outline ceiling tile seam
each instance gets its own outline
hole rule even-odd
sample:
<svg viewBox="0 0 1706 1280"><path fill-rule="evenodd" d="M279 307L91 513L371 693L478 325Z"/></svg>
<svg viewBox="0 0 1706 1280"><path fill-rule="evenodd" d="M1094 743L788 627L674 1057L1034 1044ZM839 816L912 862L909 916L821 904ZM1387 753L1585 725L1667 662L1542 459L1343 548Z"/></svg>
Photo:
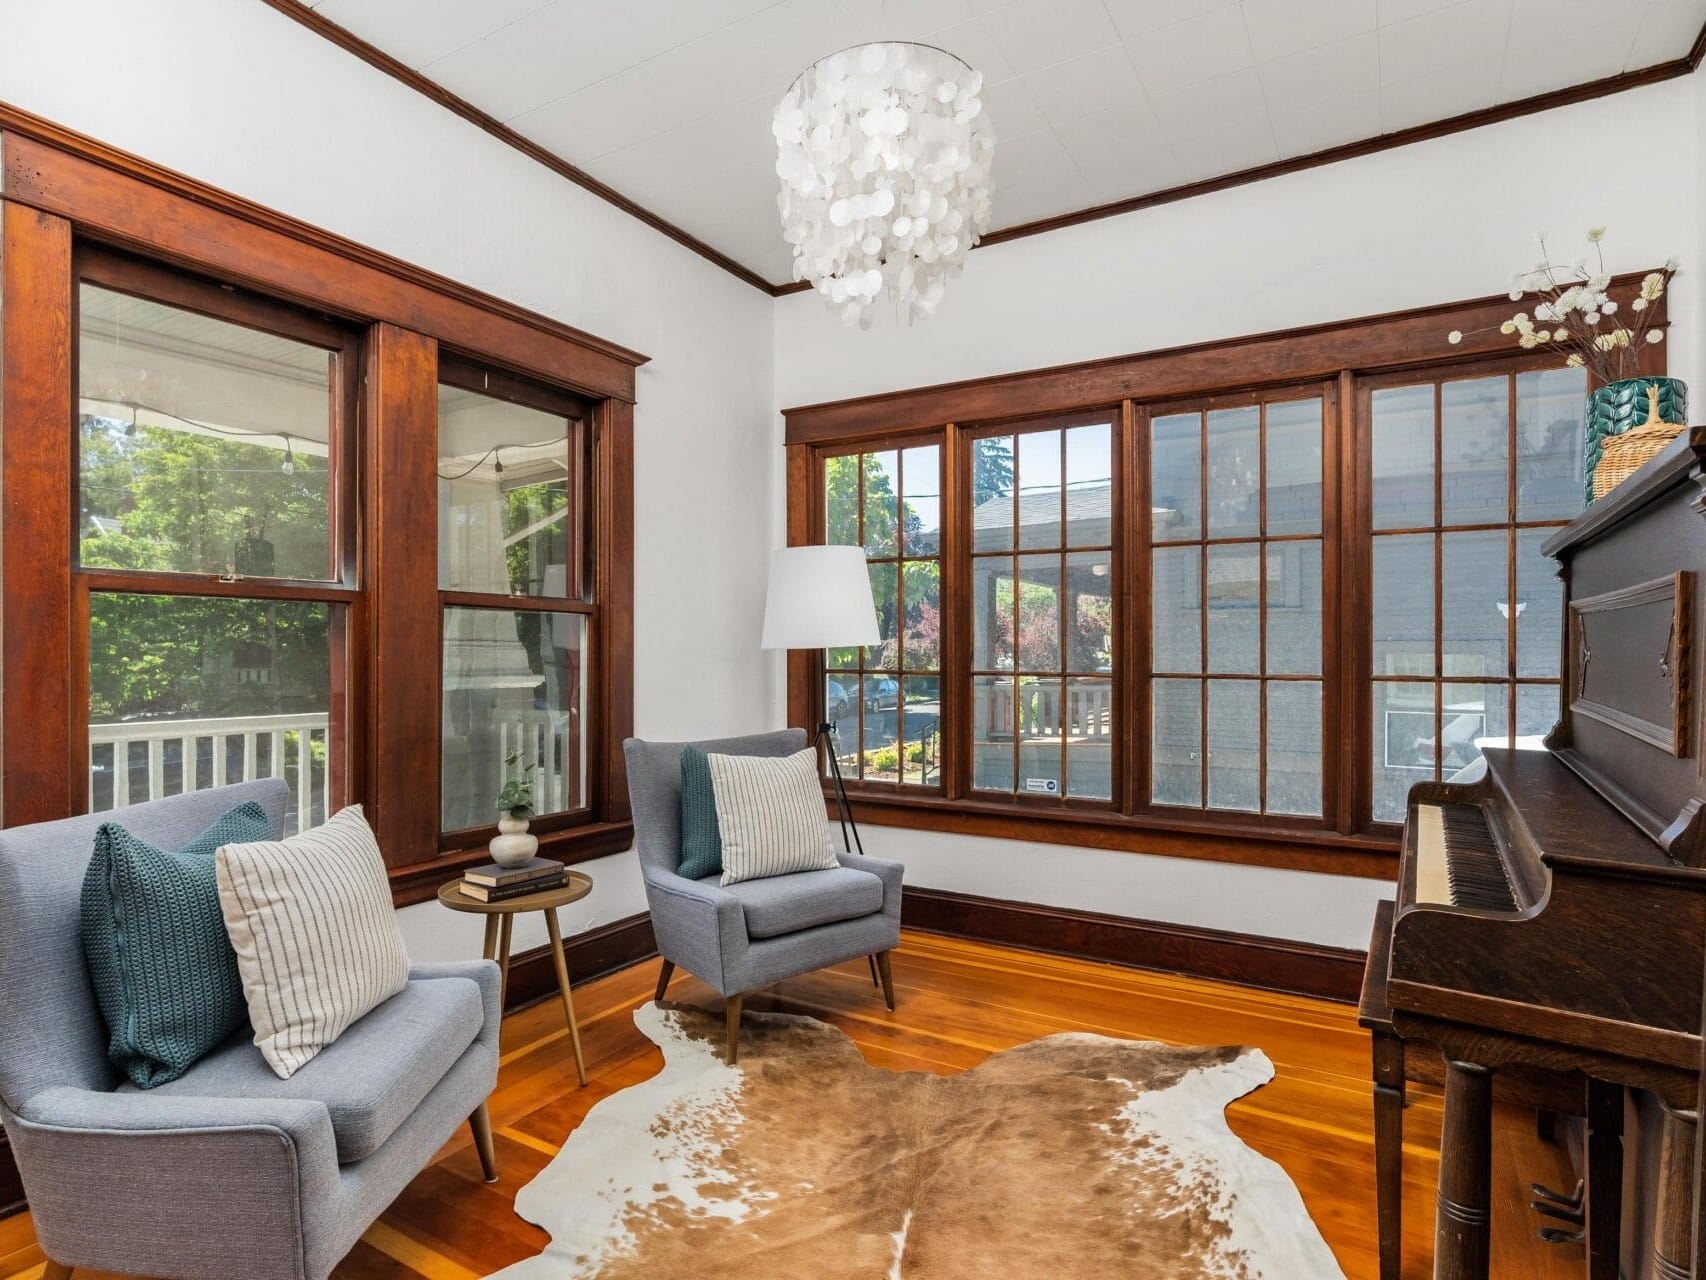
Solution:
<svg viewBox="0 0 1706 1280"><path fill-rule="evenodd" d="M543 0L541 3L505 23L430 60L413 69L425 74L427 69L490 38L535 15L562 2L562 0Z"/></svg>
<svg viewBox="0 0 1706 1280"><path fill-rule="evenodd" d="M1282 153L1275 128L1272 108L1267 95L1267 86L1260 73L1261 60L1255 57L1255 43L1250 34L1248 23L1248 16L1245 6L1240 2L1239 7L1240 24L1252 51L1252 65L1262 103L1267 131L1275 159L1282 160L1286 158Z"/></svg>

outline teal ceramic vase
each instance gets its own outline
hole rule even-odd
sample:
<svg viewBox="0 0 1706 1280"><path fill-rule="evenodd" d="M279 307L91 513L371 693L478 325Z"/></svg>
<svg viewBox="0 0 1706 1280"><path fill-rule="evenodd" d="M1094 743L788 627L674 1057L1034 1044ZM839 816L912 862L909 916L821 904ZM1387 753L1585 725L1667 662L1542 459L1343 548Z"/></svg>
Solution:
<svg viewBox="0 0 1706 1280"><path fill-rule="evenodd" d="M1666 423L1686 425L1687 387L1681 380L1664 377L1639 377L1619 380L1596 389L1589 395L1586 411L1584 466L1585 499L1593 502L1593 478L1605 441L1647 421L1649 416L1649 391L1657 388L1657 418Z"/></svg>

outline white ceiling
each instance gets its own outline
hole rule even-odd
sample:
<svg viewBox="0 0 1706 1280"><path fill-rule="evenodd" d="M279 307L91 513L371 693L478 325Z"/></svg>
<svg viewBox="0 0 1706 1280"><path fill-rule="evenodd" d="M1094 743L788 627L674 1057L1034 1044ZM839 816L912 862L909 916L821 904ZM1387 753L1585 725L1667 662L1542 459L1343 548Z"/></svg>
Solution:
<svg viewBox="0 0 1706 1280"><path fill-rule="evenodd" d="M800 70L826 53L869 40L922 40L948 49L983 71L996 138L996 229L1233 172L1682 57L1706 22L1706 0L558 0L301 0L332 20L642 205L776 283L791 280L791 260L777 223L770 110Z"/></svg>

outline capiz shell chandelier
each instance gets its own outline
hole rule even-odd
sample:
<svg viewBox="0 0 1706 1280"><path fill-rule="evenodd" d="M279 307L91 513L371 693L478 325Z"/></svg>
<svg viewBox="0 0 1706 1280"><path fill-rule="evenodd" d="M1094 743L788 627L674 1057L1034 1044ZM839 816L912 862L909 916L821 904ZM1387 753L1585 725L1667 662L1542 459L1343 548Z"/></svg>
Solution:
<svg viewBox="0 0 1706 1280"><path fill-rule="evenodd" d="M785 239L793 248L795 279L809 280L848 325L870 328L875 300L886 291L908 321L933 314L943 298L947 280L959 276L967 252L989 226L994 134L981 100L982 74L942 49L911 43L887 42L864 45L828 56L801 73L776 108L772 128L778 146L779 206Z"/></svg>

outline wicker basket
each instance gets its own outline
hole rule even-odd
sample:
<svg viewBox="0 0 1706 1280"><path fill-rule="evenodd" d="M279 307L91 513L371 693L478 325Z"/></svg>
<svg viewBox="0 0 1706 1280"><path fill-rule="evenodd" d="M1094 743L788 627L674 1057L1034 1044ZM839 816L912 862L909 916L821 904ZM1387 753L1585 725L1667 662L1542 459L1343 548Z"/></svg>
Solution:
<svg viewBox="0 0 1706 1280"><path fill-rule="evenodd" d="M1649 414L1647 421L1621 434L1605 440L1600 458L1594 470L1592 482L1594 501L1600 500L1659 453L1684 430L1683 426L1662 421L1658 415L1658 396L1650 391L1648 400Z"/></svg>

